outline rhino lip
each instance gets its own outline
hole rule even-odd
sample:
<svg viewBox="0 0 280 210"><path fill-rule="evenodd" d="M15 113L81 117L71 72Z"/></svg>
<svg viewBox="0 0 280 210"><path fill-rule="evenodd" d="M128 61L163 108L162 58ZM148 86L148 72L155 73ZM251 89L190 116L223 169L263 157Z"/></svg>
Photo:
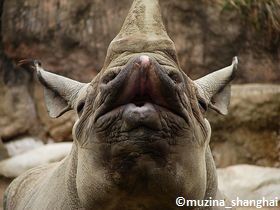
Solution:
<svg viewBox="0 0 280 210"><path fill-rule="evenodd" d="M179 110L175 110L167 104L161 103L157 100L157 96L152 96L147 92L143 92L142 95L136 92L131 91L129 96L126 96L126 100L118 101L115 103L110 104L105 102L100 108L95 119L95 122L101 117L117 109L121 109L122 106L125 110L125 108L131 104L132 104L139 108L143 108L147 106L147 104L148 104L152 105L155 109L156 113L157 112L161 109L168 111L176 115L185 119L186 119L183 114Z"/></svg>

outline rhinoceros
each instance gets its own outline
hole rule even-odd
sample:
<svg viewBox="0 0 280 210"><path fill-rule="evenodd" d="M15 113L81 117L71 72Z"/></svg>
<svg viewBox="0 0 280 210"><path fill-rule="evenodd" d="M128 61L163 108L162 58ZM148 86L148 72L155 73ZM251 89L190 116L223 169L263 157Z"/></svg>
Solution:
<svg viewBox="0 0 280 210"><path fill-rule="evenodd" d="M44 88L46 105L50 117L57 118L69 110L76 110L77 119L73 127L73 145L70 154L60 162L34 168L15 179L5 193L4 210L48 210L52 209L63 210L79 209L100 210L139 210L208 209L225 209L220 207L190 207L186 205L178 207L175 202L177 197L182 197L186 200L219 200L224 199L217 186L216 169L209 146L211 128L206 116L207 111L211 109L221 114L227 114L230 97L230 85L237 68L237 60L235 56L231 65L196 80L191 80L180 67L173 41L168 36L161 17L158 0L135 0L118 35L110 43L103 67L91 82L83 83L45 71L40 63L36 61L21 62L22 67L36 69L38 77Z"/></svg>

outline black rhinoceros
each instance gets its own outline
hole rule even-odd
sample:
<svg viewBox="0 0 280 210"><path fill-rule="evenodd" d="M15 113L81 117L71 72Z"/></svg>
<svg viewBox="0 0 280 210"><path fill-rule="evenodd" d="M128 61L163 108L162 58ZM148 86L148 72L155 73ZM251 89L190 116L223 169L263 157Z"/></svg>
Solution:
<svg viewBox="0 0 280 210"><path fill-rule="evenodd" d="M180 196L187 200L224 200L217 188L216 170L209 146L211 131L210 125L205 116L208 109L212 109L222 114L226 114L230 98L230 83L233 78L238 61L235 57L231 65L194 81L189 78L180 67L178 61L174 44L167 34L161 18L158 0L135 0L123 25L120 32L110 44L103 67L97 76L89 83L82 83L45 71L38 62L22 62L22 67L28 65L36 70L40 81L44 86L47 109L51 117L58 117L67 111L72 109L77 112L78 117L73 129L73 146L70 154L62 162L38 167L30 170L14 180L7 190L4 199L4 210L65 210L78 209L101 210L158 210L189 209L223 209L223 207L189 207L185 205L179 208L174 201Z"/></svg>

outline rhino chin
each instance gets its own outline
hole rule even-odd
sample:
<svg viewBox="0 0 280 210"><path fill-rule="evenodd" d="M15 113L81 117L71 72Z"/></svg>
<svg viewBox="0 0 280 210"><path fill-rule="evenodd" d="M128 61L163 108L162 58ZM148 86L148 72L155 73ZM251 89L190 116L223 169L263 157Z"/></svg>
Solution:
<svg viewBox="0 0 280 210"><path fill-rule="evenodd" d="M124 123L123 130L130 130L143 126L149 128L149 129L158 130L162 129L159 118L159 114L154 105L150 103L146 102L143 106L136 106L135 104L131 103L127 104L124 109L123 115L122 115Z"/></svg>

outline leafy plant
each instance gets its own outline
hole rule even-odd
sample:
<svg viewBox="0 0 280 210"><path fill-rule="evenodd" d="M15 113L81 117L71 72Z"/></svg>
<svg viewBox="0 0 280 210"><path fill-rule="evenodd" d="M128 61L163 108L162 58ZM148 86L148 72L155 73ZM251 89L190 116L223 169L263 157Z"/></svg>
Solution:
<svg viewBox="0 0 280 210"><path fill-rule="evenodd" d="M238 10L245 21L246 25L252 27L258 35L258 39L263 41L263 44L272 50L278 48L280 44L280 0L224 0L224 9L230 9L230 10L234 9Z"/></svg>

